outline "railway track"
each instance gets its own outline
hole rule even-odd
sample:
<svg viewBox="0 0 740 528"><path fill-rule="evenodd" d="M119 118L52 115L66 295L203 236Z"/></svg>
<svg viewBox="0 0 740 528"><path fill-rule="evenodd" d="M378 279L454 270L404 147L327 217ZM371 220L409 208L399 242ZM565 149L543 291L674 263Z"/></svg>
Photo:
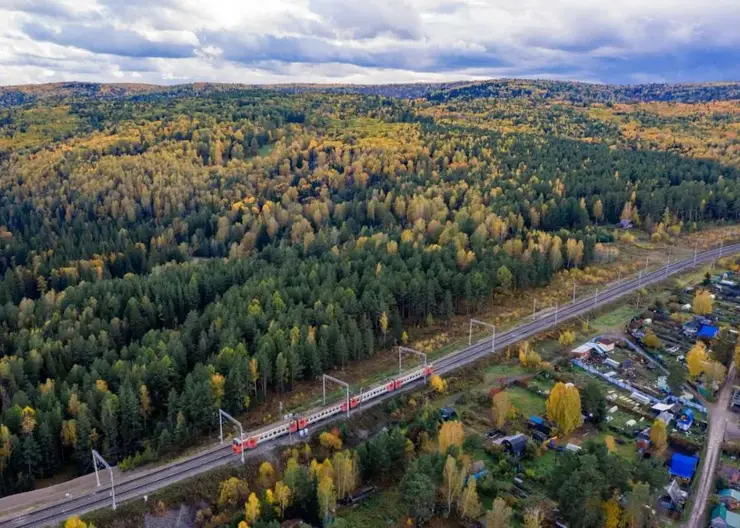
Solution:
<svg viewBox="0 0 740 528"><path fill-rule="evenodd" d="M606 288L592 297L582 298L553 312L549 310L544 314L496 336L494 350L501 350L518 342L527 339L563 322L612 302L645 286L663 281L670 276L691 269L695 264L711 262L721 257L740 252L740 242L726 246L702 252L691 258L676 262L643 274L639 277L623 280ZM116 496L118 503L146 495L158 489L228 463L238 463L238 458L233 455L229 446L219 446L194 456L132 476L116 483ZM109 486L102 486L92 493L76 497L0 519L0 528L40 527L61 522L71 515L78 515L107 506L111 500ZM492 353L491 338L478 341L459 351L450 354L434 362L435 373L445 374ZM424 383L417 381L403 386L394 392L386 394L361 407L364 408L378 404L402 391L418 388ZM255 456L276 444L270 443L248 452L245 456ZM290 443L288 438L281 438L276 443Z"/></svg>

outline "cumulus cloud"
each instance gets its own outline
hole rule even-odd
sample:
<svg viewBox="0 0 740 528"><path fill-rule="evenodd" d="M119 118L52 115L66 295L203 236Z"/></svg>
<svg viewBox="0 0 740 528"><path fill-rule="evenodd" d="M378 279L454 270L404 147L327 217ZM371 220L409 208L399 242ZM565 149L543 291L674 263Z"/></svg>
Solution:
<svg viewBox="0 0 740 528"><path fill-rule="evenodd" d="M149 57L182 58L193 56L195 51L192 45L175 42L161 41L155 41L137 32L126 29L120 29L103 24L95 25L87 25L72 23L63 25L57 30L42 24L29 22L22 25L22 29L31 39L55 43L59 45L80 48L98 54L106 54L133 57Z"/></svg>
<svg viewBox="0 0 740 528"><path fill-rule="evenodd" d="M199 81L254 82L392 82L459 80L504 76L545 77L620 83L651 81L691 81L740 79L740 11L735 0L622 0L616 4L610 0L516 0L251 0L0 0L0 15L5 22L0 29L0 84L55 80L141 81L160 83Z"/></svg>
<svg viewBox="0 0 740 528"><path fill-rule="evenodd" d="M310 10L318 15L333 28L337 35L343 35L355 39L369 39L386 34L402 39L420 39L423 34L422 20L419 12L414 7L404 0L386 0L382 2L356 2L350 7L345 0L310 0L309 5Z"/></svg>

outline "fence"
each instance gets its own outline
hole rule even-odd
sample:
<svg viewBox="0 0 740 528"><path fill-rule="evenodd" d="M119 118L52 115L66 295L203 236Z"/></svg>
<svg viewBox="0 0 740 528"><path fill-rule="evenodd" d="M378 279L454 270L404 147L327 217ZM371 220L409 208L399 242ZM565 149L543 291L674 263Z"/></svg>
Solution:
<svg viewBox="0 0 740 528"><path fill-rule="evenodd" d="M654 404L661 402L658 399L640 392L628 383L607 376L596 369L584 363L577 359L572 359L571 362L580 368L610 383L627 391L636 396L636 399L642 400L646 400Z"/></svg>

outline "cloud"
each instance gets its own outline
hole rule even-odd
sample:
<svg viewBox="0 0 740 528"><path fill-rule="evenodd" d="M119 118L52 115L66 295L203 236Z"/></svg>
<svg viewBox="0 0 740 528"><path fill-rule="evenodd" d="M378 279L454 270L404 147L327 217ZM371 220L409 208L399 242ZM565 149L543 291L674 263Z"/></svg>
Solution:
<svg viewBox="0 0 740 528"><path fill-rule="evenodd" d="M489 68L498 67L508 64L491 51L482 47L446 47L439 49L435 46L400 41L378 46L364 46L356 42L345 43L309 36L275 36L271 35L251 36L244 36L235 33L210 33L200 35L202 41L216 46L222 50L221 58L245 64L252 65L267 61L275 61L287 63L334 63L355 65L360 67L404 69L417 72L453 71L462 68Z"/></svg>
<svg viewBox="0 0 740 528"><path fill-rule="evenodd" d="M414 7L404 0L386 0L382 2L356 2L350 7L345 0L310 0L308 5L310 10L320 16L324 21L332 26L338 35L345 35L355 39L370 39L383 35L390 35L405 40L415 40L421 38L423 34L422 21L420 14Z"/></svg>
<svg viewBox="0 0 740 528"><path fill-rule="evenodd" d="M45 0L4 0L1 8L11 11L17 11L47 17L65 20L74 18L74 10L70 9L65 3L53 2Z"/></svg>
<svg viewBox="0 0 740 528"><path fill-rule="evenodd" d="M193 45L183 43L162 41L156 41L134 31L126 29L119 29L102 24L95 26L71 23L62 25L59 31L43 24L30 22L23 25L22 29L31 39L84 49L97 54L106 54L130 57L148 57L181 58L194 56L195 50Z"/></svg>
<svg viewBox="0 0 740 528"><path fill-rule="evenodd" d="M621 0L617 5L611 0L515 0L169 0L0 0L0 84L46 80L51 71L53 80L132 80L165 83L189 81L273 82L364 82L464 80L501 76L516 77L540 77L607 82L740 80L740 11L735 0Z"/></svg>

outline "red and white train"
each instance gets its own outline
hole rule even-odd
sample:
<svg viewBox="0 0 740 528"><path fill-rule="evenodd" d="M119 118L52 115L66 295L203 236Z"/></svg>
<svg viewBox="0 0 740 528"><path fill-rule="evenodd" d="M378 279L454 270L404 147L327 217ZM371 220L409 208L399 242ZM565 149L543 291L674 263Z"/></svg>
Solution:
<svg viewBox="0 0 740 528"><path fill-rule="evenodd" d="M309 426L330 417L343 412L347 412L347 402L345 401L312 411L305 416L301 416L290 420L284 420L275 425L254 432L241 438L235 438L232 442L232 449L235 454L240 454L243 450L255 448L260 445L287 434L300 432ZM360 404L394 391L409 383L432 375L434 370L433 365L429 365L397 378L384 382L365 391L359 395L350 397L349 402L350 409L354 409Z"/></svg>

